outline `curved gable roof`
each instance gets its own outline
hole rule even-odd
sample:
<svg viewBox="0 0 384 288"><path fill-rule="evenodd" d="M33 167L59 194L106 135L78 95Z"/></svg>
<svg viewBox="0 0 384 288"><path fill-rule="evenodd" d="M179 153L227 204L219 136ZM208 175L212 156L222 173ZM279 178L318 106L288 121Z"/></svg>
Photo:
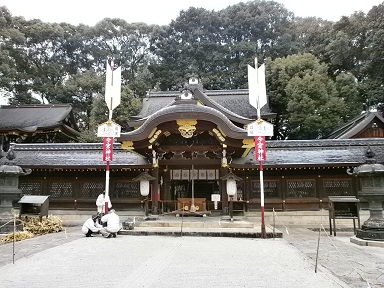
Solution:
<svg viewBox="0 0 384 288"><path fill-rule="evenodd" d="M196 84L192 84L186 88L193 93L195 99L198 100L206 106L210 107L219 111L225 115L231 121L242 124L247 124L253 121L257 118L257 110L249 104L248 89L232 90L210 90L203 91L201 87ZM151 92L147 95L150 97L143 99L143 106L141 112L136 117L138 120L128 122L130 127L138 127L143 124L148 117L160 110L173 105L177 104L176 99L180 97L181 92L175 91L169 91L165 92ZM270 112L268 105L265 105L261 111L262 117L267 119L274 118L275 114ZM183 102L188 100L179 100Z"/></svg>
<svg viewBox="0 0 384 288"><path fill-rule="evenodd" d="M44 132L49 133L60 129L65 130L65 135L70 138L76 138L79 134L78 129L74 121L72 110L72 106L69 104L41 104L37 105L6 105L0 106L0 134L4 135L11 134L19 134L26 135L38 132Z"/></svg>
<svg viewBox="0 0 384 288"><path fill-rule="evenodd" d="M228 136L237 139L242 139L247 138L247 131L234 125L224 114L217 110L206 106L189 104L180 104L178 105L170 106L166 107L147 117L144 123L137 129L133 131L121 134L117 141L139 141L147 138L155 127L164 122L186 119L191 119L204 120L213 122Z"/></svg>

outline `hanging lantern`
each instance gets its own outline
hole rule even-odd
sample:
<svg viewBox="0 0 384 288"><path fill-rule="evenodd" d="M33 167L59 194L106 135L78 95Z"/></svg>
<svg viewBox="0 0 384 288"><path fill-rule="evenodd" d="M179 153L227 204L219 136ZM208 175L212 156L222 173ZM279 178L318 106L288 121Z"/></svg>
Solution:
<svg viewBox="0 0 384 288"><path fill-rule="evenodd" d="M236 181L238 181L242 180L242 179L231 172L220 178L222 180L226 180L226 188L228 196L232 197L236 194L237 190L237 186Z"/></svg>
<svg viewBox="0 0 384 288"><path fill-rule="evenodd" d="M144 202L145 202L145 206L144 211L145 209L145 215L148 216L148 197L150 188L149 181L157 179L146 172L142 172L140 175L132 179L134 181L140 181L140 192L142 196L146 198Z"/></svg>
<svg viewBox="0 0 384 288"><path fill-rule="evenodd" d="M142 172L140 175L132 179L134 181L140 181L140 191L141 195L145 197L149 195L150 189L149 181L152 180L157 179L146 172Z"/></svg>
<svg viewBox="0 0 384 288"><path fill-rule="evenodd" d="M141 195L145 197L149 195L149 180L143 179L141 179L140 182L140 191Z"/></svg>
<svg viewBox="0 0 384 288"><path fill-rule="evenodd" d="M226 186L227 188L227 192L228 196L233 197L235 194L237 190L236 181L234 178L230 178L228 179L227 180Z"/></svg>

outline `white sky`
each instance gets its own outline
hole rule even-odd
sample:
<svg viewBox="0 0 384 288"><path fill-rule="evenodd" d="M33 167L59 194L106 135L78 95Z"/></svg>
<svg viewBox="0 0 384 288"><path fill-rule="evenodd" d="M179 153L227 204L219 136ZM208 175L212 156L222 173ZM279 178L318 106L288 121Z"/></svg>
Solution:
<svg viewBox="0 0 384 288"><path fill-rule="evenodd" d="M22 16L28 19L38 18L45 22L64 22L71 23L75 25L82 23L89 25L94 25L105 17L125 19L128 23L137 22L143 22L149 24L156 24L163 25L168 24L178 16L181 10L186 10L190 7L200 7L210 10L220 10L229 6L242 2L249 2L238 0L138 0L134 1L130 0L68 0L64 1L44 0L0 0L0 6L6 6L11 12L13 16ZM339 20L341 16L349 16L356 11L362 11L366 13L375 5L381 4L384 0L275 0L281 3L289 10L297 16L314 16L333 21Z"/></svg>
<svg viewBox="0 0 384 288"><path fill-rule="evenodd" d="M163 25L170 24L171 20L175 20L181 10L186 10L190 7L200 7L209 10L220 10L229 6L243 2L249 2L238 0L139 0L135 1L129 0L67 0L63 1L45 0L0 0L0 6L5 6L9 9L13 16L22 16L28 20L36 18L46 22L64 22L76 25L81 23L93 26L104 18L118 18L125 19L128 23L137 22L143 22L149 24L156 24ZM314 16L333 21L339 20L341 16L349 16L356 11L362 11L366 14L373 6L384 3L382 0L275 0L281 3L296 16ZM6 100L0 96L0 105L6 104Z"/></svg>

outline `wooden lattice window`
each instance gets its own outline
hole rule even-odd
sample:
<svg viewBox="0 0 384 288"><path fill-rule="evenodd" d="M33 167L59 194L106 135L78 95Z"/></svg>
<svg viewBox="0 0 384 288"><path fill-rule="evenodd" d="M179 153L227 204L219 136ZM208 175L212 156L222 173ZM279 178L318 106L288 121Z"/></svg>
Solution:
<svg viewBox="0 0 384 288"><path fill-rule="evenodd" d="M139 182L137 181L126 181L122 182L116 182L114 183L113 196L115 198L139 198L140 194L139 187Z"/></svg>
<svg viewBox="0 0 384 288"><path fill-rule="evenodd" d="M264 197L266 198L270 198L279 197L278 194L278 181L264 181ZM260 181L251 181L252 188L251 193L251 198L260 198Z"/></svg>
<svg viewBox="0 0 384 288"><path fill-rule="evenodd" d="M83 182L81 186L81 188L79 198L90 198L88 197L94 198L96 199L100 193L102 193L105 189L105 182Z"/></svg>
<svg viewBox="0 0 384 288"><path fill-rule="evenodd" d="M315 181L313 180L289 180L288 182L287 180L288 193L288 197L298 198L303 197L316 197L315 185Z"/></svg>
<svg viewBox="0 0 384 288"><path fill-rule="evenodd" d="M20 194L25 195L41 195L42 193L42 185L40 181L29 181L27 182L20 182L19 185L19 189L23 192Z"/></svg>
<svg viewBox="0 0 384 288"><path fill-rule="evenodd" d="M49 185L49 193L50 197L55 198L71 198L73 194L73 183L71 182L50 182Z"/></svg>
<svg viewBox="0 0 384 288"><path fill-rule="evenodd" d="M325 197L330 196L353 196L352 185L352 181L349 179L323 179L323 185L325 196Z"/></svg>

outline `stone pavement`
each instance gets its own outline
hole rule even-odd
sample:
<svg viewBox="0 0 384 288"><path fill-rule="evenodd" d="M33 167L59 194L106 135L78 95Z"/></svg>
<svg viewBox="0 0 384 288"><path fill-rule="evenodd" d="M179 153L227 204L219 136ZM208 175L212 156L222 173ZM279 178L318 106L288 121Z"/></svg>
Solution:
<svg viewBox="0 0 384 288"><path fill-rule="evenodd" d="M312 263L316 262L317 247L319 247L318 252L318 266L323 267L333 275L351 287L357 288L364 287L384 287L384 247L364 246L357 245L351 242L351 237L355 236L352 228L341 228L337 232L337 236L330 236L328 230L321 226L309 229L305 227L279 227L282 231L287 230L289 234L284 233L283 238L287 243L295 248Z"/></svg>
<svg viewBox="0 0 384 288"><path fill-rule="evenodd" d="M100 236L87 238L82 235L79 226L65 228L63 232L41 236L15 243L15 263L12 263L13 243L0 245L0 287L91 287L102 285L117 287L284 287L384 287L384 247L365 247L354 244L349 241L354 231L338 232L338 237L328 236L325 231L320 232L302 227L279 227L284 234L283 238L267 239L224 237L192 237L176 235L170 236L150 236L120 235L116 238L105 239ZM320 242L317 273L315 271L318 242Z"/></svg>

